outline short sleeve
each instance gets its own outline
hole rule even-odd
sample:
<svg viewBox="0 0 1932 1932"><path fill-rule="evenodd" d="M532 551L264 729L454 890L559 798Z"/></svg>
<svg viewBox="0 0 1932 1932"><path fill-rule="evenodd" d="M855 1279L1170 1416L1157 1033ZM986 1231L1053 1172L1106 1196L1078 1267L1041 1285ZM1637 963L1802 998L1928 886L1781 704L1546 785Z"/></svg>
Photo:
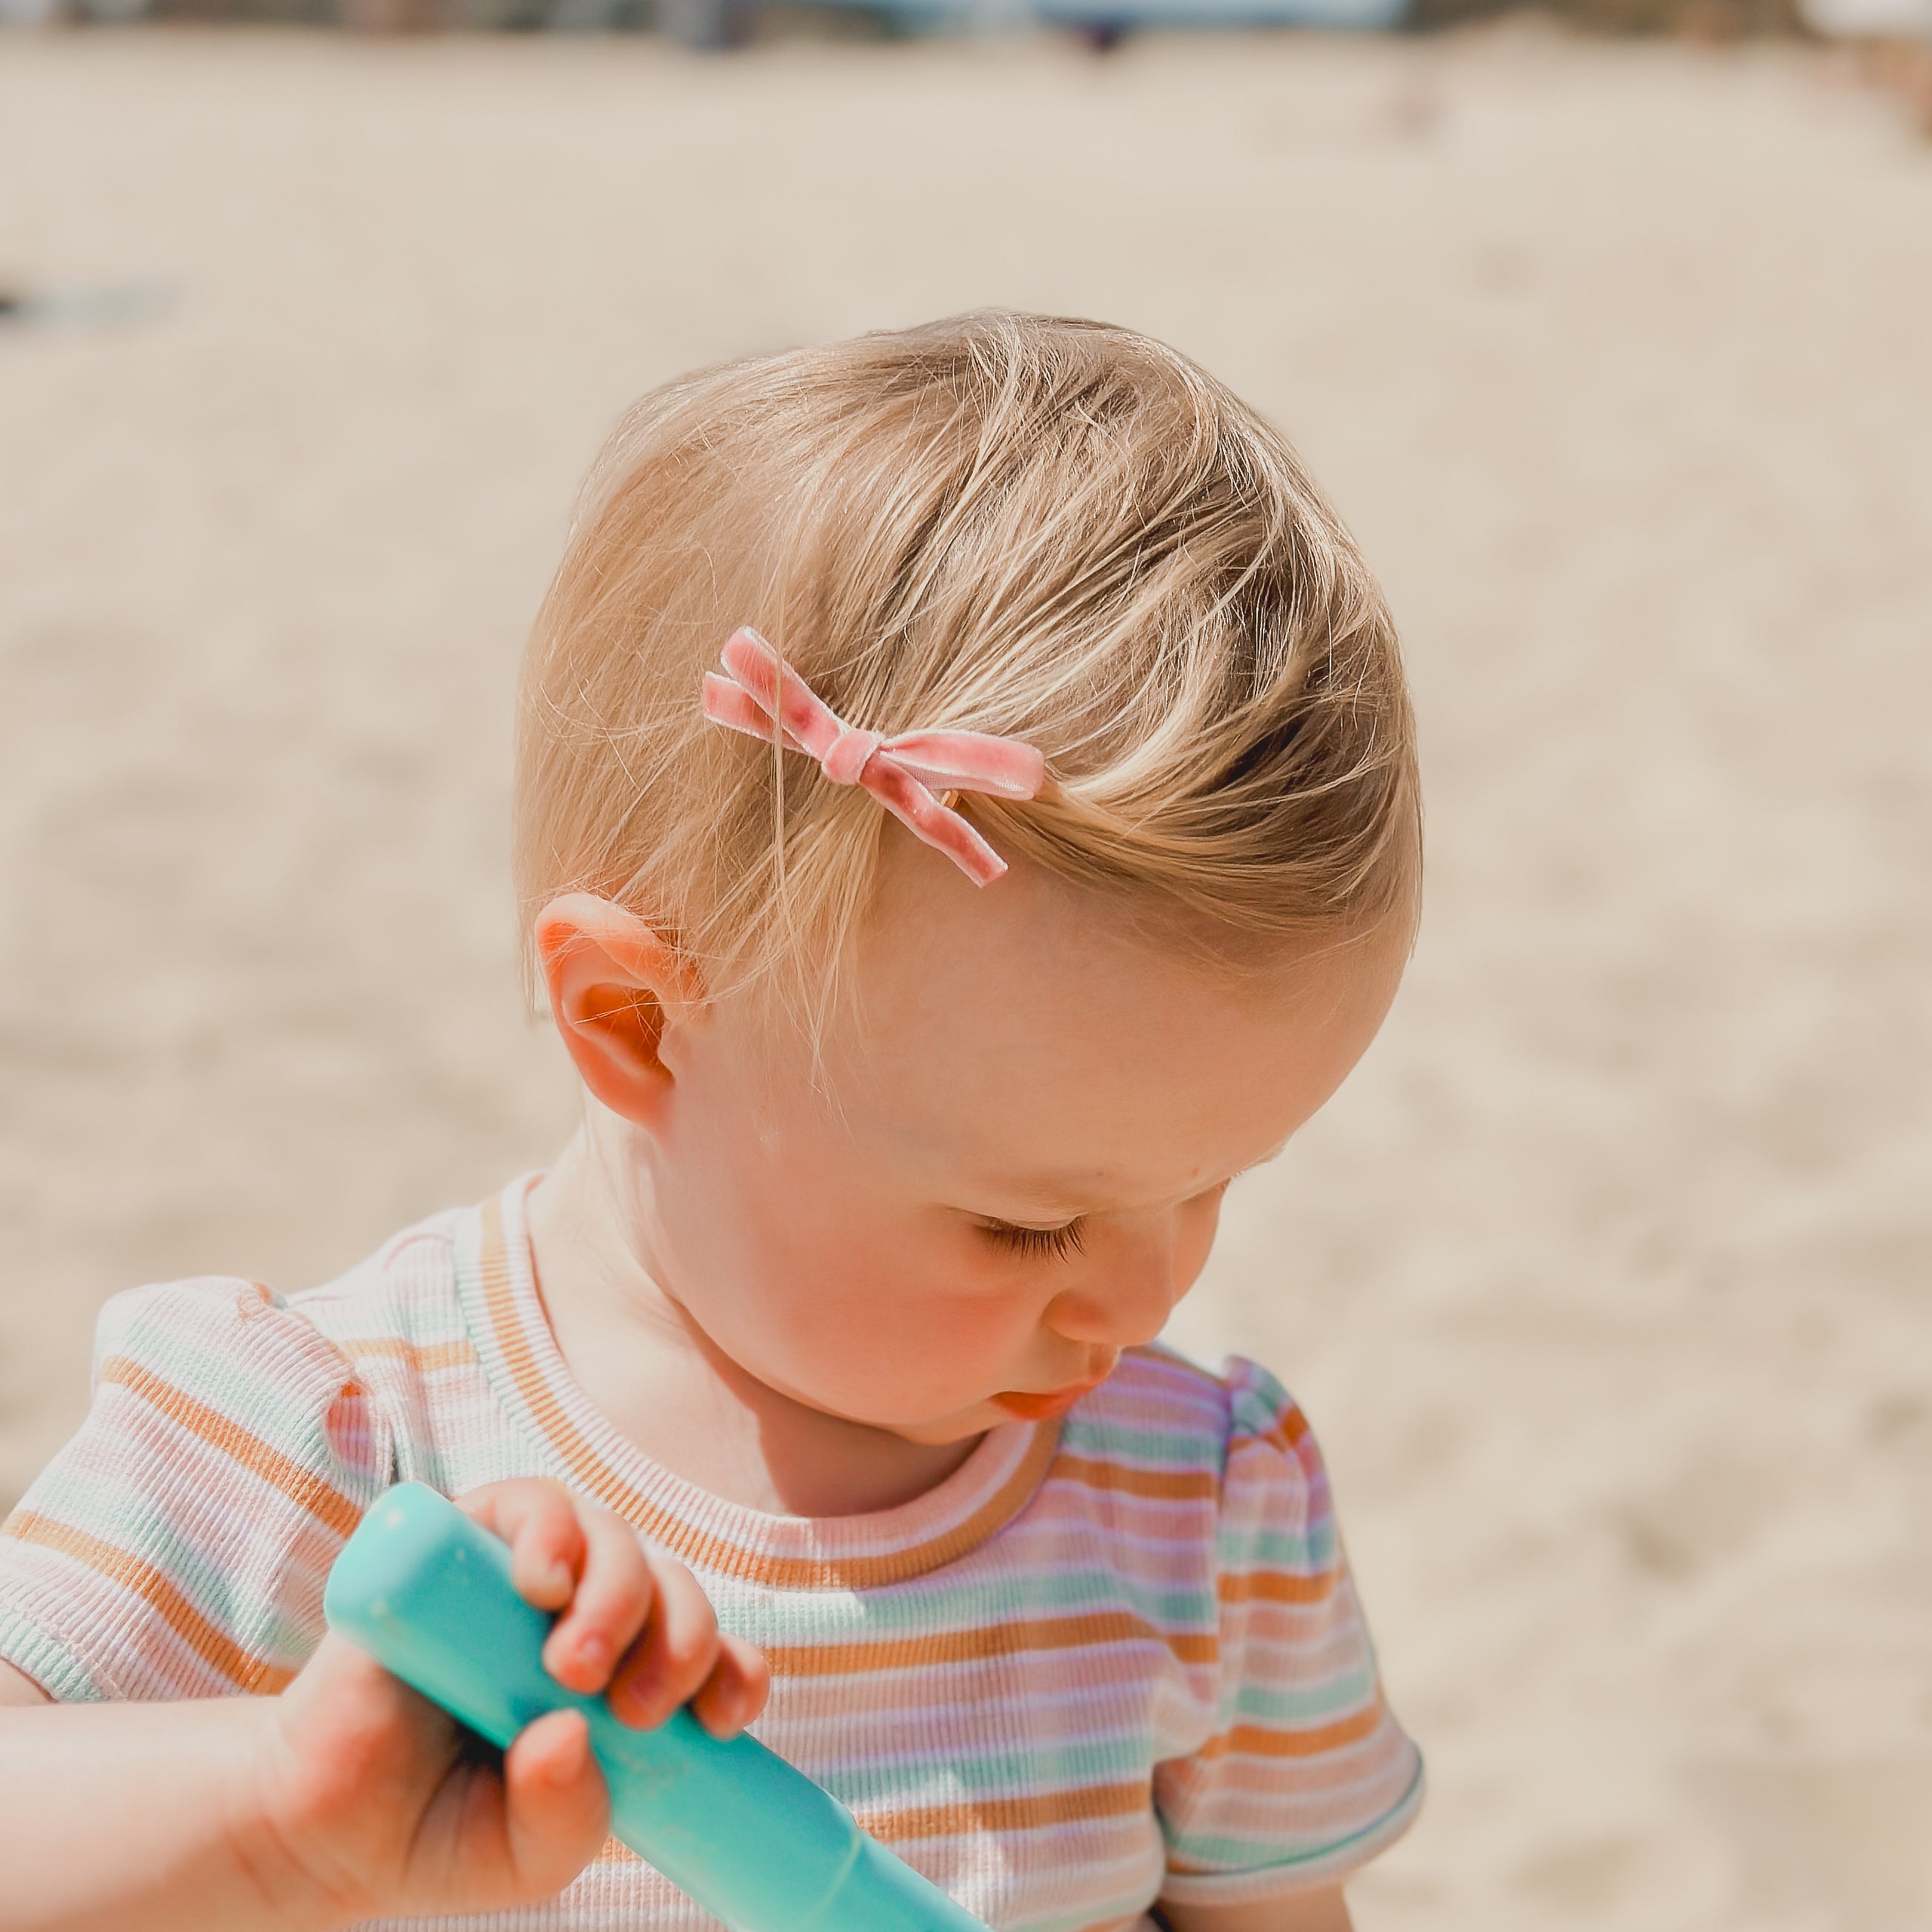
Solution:
<svg viewBox="0 0 1932 1932"><path fill-rule="evenodd" d="M1162 1897L1176 1904L1239 1904L1336 1884L1405 1830L1420 1805L1423 1782L1419 1754L1386 1708L1373 1652L1339 1539L1320 1451L1302 1414L1265 1370L1235 1358L1223 1371L1231 1394L1231 1429L1222 1480L1217 1543L1220 1687L1216 1731L1198 1751L1156 1767L1154 1794L1168 1853Z"/></svg>
<svg viewBox="0 0 1932 1932"><path fill-rule="evenodd" d="M320 1640L322 1588L335 1553L388 1478L390 1436L344 1354L268 1289L236 1280L205 1279L132 1290L106 1304L97 1329L92 1406L79 1432L56 1455L0 1528L0 1654L61 1701L158 1700L278 1690Z"/></svg>

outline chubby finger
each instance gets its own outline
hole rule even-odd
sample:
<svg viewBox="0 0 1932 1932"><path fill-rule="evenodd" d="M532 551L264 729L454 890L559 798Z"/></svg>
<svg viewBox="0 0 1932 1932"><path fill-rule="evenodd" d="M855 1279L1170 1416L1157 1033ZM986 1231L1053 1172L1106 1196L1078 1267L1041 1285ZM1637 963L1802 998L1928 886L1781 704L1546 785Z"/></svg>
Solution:
<svg viewBox="0 0 1932 1932"><path fill-rule="evenodd" d="M742 1639L721 1636L718 1656L711 1672L689 1702L693 1713L710 1734L722 1740L733 1737L756 1718L764 1707L770 1690L770 1667L761 1651Z"/></svg>
<svg viewBox="0 0 1932 1932"><path fill-rule="evenodd" d="M563 1887L598 1853L608 1832L608 1802L602 1775L590 1748L588 1726L580 1712L561 1710L548 1714L528 1726L509 1748L502 1762L507 1851L519 1893L526 1898L546 1898Z"/></svg>
<svg viewBox="0 0 1932 1932"><path fill-rule="evenodd" d="M559 1682L582 1693L593 1694L604 1688L621 1658L646 1626L657 1596L652 1570L634 1532L620 1516L593 1505L578 1505L578 1524L585 1540L586 1556L568 1608L545 1640L544 1666Z"/></svg>
<svg viewBox="0 0 1932 1932"><path fill-rule="evenodd" d="M511 1546L512 1582L525 1600L541 1608L559 1611L571 1602L587 1556L587 1542L577 1500L559 1484L538 1479L514 1479L484 1486L457 1499L460 1508Z"/></svg>
<svg viewBox="0 0 1932 1932"><path fill-rule="evenodd" d="M697 1581L680 1562L662 1552L653 1552L647 1561L656 1582L654 1601L643 1630L620 1663L608 1694L612 1708L623 1722L642 1728L655 1726L694 1695L710 1676L718 1659L721 1642L714 1611Z"/></svg>

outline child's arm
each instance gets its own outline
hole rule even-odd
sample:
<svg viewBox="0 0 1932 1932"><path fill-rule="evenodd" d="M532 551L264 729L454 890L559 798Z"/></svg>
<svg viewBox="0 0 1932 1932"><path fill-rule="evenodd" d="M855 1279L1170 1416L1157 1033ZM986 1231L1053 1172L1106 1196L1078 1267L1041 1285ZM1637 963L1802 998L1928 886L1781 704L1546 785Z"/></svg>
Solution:
<svg viewBox="0 0 1932 1932"><path fill-rule="evenodd" d="M571 1753L568 1736L532 1738L508 1760L507 1796L483 1791L482 1773L454 1766L448 1724L339 1640L328 1639L284 1696L310 1703L309 1723L289 1727L276 1700L243 1698L0 1710L0 1925L8 1932L99 1932L138 1924L146 1932L321 1932L370 1914L421 1877L406 1852L409 1827L442 1813L442 1838L482 1862L476 1901L507 1904L557 1889L597 1848L603 1832L602 1785ZM312 1777L337 1786L294 1817L272 1802L268 1772L290 1747L314 1754ZM404 1842L374 1814L388 1808Z"/></svg>
<svg viewBox="0 0 1932 1932"><path fill-rule="evenodd" d="M580 1718L560 1712L530 1726L501 1761L469 1741L450 1719L344 1642L330 1636L279 1697L102 1706L51 1705L16 1671L0 1682L0 1898L3 1932L104 1932L136 1924L151 1932L320 1932L369 1918L500 1910L555 1893L598 1850L605 1834L605 1797ZM763 1706L767 1676L751 1647L721 1636L696 1582L674 1561L646 1556L628 1526L552 1484L518 1480L473 1492L463 1507L511 1543L516 1586L531 1602L565 1610L545 1647L545 1663L571 1688L604 1690L626 1721L654 1724L684 1702L718 1735L734 1733Z"/></svg>

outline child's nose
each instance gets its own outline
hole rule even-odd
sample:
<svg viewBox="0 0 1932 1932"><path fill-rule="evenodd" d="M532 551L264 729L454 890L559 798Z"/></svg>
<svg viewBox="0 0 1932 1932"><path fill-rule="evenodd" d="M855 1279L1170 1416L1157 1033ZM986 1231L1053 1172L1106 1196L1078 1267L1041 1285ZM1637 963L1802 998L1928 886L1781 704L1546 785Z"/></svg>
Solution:
<svg viewBox="0 0 1932 1932"><path fill-rule="evenodd" d="M1065 1290L1048 1305L1046 1324L1067 1340L1121 1349L1150 1342L1161 1332L1184 1286L1177 1276L1175 1246L1171 1231L1150 1231L1138 1235L1106 1242L1099 1252L1089 1254L1082 1284Z"/></svg>

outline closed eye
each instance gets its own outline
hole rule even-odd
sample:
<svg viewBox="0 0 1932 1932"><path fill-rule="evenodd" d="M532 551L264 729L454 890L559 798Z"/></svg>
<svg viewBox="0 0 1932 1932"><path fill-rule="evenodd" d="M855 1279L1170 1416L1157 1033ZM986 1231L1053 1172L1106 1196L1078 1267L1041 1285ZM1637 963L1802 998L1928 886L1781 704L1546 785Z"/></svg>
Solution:
<svg viewBox="0 0 1932 1932"><path fill-rule="evenodd" d="M1078 1218L1056 1228L1038 1228L998 1222L981 1222L982 1231L997 1244L1015 1253L1040 1258L1063 1258L1083 1249L1082 1220Z"/></svg>

